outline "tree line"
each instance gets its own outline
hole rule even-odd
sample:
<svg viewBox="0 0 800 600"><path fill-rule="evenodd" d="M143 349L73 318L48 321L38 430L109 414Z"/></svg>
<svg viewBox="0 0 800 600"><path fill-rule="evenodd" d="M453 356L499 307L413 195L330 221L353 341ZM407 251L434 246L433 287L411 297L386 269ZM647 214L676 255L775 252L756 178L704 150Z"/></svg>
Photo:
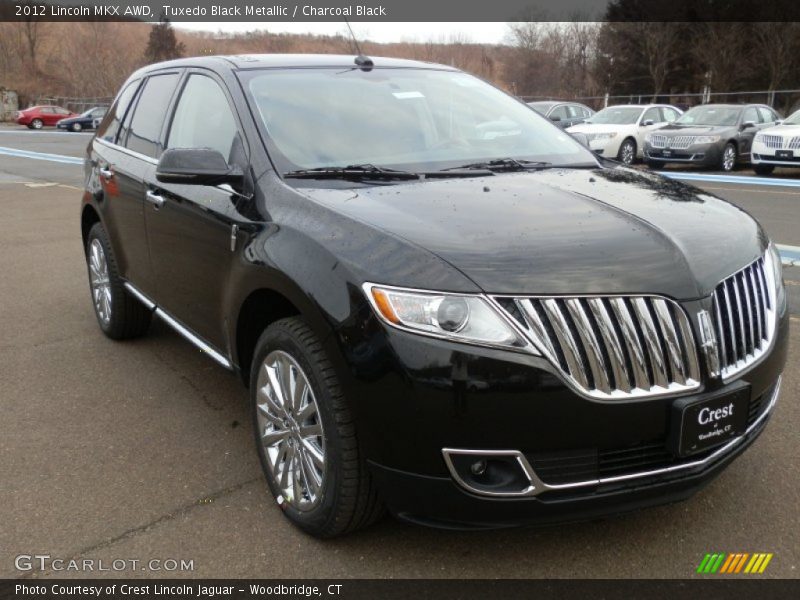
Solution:
<svg viewBox="0 0 800 600"><path fill-rule="evenodd" d="M522 97L561 98L643 95L643 99L667 99L708 89L714 92L800 89L800 22L668 22L622 21L553 23L533 19L510 24L503 44L476 44L463 35L451 35L435 40L386 44L364 41L361 49L368 54L423 60L451 65L478 75ZM356 53L352 40L344 29L330 36L283 34L260 30L234 34L222 32L188 32L164 23L49 23L32 21L21 23L0 23L0 87L18 91L24 104L44 95L95 97L114 95L129 73L146 64L180 56L250 53ZM786 95L777 108L786 111L800 96ZM619 7L635 0L618 0Z"/></svg>

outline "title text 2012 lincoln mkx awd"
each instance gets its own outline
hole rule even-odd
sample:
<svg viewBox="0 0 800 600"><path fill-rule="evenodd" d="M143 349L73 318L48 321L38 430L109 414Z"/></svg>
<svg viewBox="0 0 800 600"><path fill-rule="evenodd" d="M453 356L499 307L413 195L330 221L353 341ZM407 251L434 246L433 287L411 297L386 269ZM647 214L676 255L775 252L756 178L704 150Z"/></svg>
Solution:
<svg viewBox="0 0 800 600"><path fill-rule="evenodd" d="M474 77L443 65L359 56L271 55L191 58L148 66L128 78L87 150L81 222L94 307L101 330L113 340L143 335L154 313L209 357L240 376L249 391L256 446L269 489L289 520L311 534L327 538L370 524L386 510L407 521L445 527L493 527L589 519L687 498L714 477L761 434L778 398L789 327L779 256L759 224L744 211L706 192L595 156L579 142L510 95Z"/></svg>

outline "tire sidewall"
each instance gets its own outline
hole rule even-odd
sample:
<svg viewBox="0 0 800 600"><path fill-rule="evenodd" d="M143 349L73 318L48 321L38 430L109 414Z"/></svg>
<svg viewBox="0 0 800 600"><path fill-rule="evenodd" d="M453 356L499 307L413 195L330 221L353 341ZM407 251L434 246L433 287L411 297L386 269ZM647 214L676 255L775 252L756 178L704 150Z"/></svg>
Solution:
<svg viewBox="0 0 800 600"><path fill-rule="evenodd" d="M116 329L120 327L119 320L120 318L118 308L122 305L124 292L121 281L118 276L116 265L108 238L102 225L98 223L91 228L88 236L85 249L87 273L90 281L90 294L93 310L99 326L107 335L113 336ZM111 319L105 324L97 312L94 303L94 299L91 288L91 273L89 265L90 248L93 240L98 240L103 248L107 265L111 294Z"/></svg>
<svg viewBox="0 0 800 600"><path fill-rule="evenodd" d="M320 502L310 511L300 511L285 501L279 504L280 508L295 525L308 532L317 534L323 530L336 513L337 491L343 476L341 450L342 446L334 415L331 407L333 400L329 387L323 384L323 376L318 363L304 345L293 333L278 322L266 330L259 339L257 343L250 374L250 399L254 438L263 473L273 497L277 499L282 493L271 474L269 465L260 437L257 415L257 388L258 374L267 355L274 350L281 350L291 355L305 373L316 399L325 439L325 469Z"/></svg>
<svg viewBox="0 0 800 600"><path fill-rule="evenodd" d="M31 123L31 128L34 129L38 130L43 128L43 122L39 119L34 119Z"/></svg>

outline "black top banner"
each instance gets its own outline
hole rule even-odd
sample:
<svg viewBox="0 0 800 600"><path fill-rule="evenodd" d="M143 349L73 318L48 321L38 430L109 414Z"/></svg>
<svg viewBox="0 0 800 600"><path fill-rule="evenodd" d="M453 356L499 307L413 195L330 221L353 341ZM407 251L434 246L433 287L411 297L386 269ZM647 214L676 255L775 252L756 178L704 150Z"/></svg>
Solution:
<svg viewBox="0 0 800 600"><path fill-rule="evenodd" d="M493 0L486 2L411 0L368 0L362 3L345 4L338 0L313 0L307 3L294 1L218 0L211 2L196 0L55 0L39 2L28 0L0 0L0 21L125 21L129 20L156 21L165 19L177 22L329 22L347 20L357 22L511 22L630 21L669 22L714 21L745 22L800 21L800 3L795 0L632 0Z"/></svg>

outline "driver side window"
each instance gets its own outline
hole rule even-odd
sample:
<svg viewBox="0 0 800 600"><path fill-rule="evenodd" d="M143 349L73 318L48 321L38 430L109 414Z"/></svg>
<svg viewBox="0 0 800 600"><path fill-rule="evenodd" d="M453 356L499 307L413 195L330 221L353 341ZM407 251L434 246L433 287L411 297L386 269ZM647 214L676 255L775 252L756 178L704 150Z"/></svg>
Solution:
<svg viewBox="0 0 800 600"><path fill-rule="evenodd" d="M226 96L218 84L207 75L191 74L184 88L173 117L166 148L208 148L219 151L225 159L230 162L233 142L237 134L237 125Z"/></svg>
<svg viewBox="0 0 800 600"><path fill-rule="evenodd" d="M744 112L742 120L742 123L752 122L753 123L758 124L760 121L757 111L754 107L748 107Z"/></svg>
<svg viewBox="0 0 800 600"><path fill-rule="evenodd" d="M647 121L651 121L654 123L658 123L662 122L662 120L659 108L655 107L647 110L642 117L641 122L642 126Z"/></svg>

